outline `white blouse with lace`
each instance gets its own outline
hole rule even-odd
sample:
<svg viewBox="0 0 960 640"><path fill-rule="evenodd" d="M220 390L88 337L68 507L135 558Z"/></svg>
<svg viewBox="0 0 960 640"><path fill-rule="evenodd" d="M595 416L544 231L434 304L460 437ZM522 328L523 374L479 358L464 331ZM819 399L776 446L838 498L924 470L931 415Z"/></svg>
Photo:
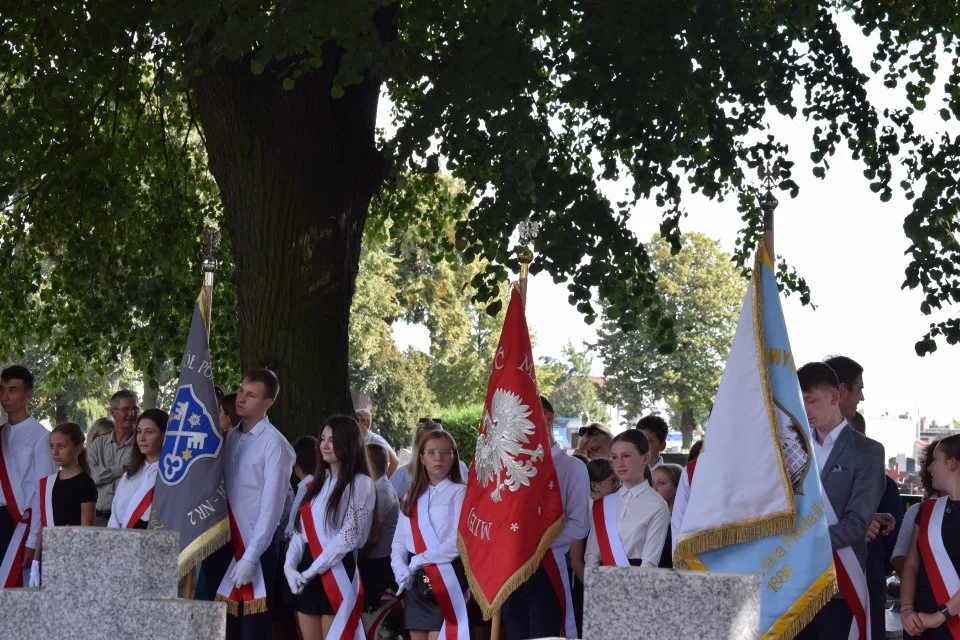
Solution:
<svg viewBox="0 0 960 640"><path fill-rule="evenodd" d="M316 529L323 551L312 563L311 568L318 574L322 574L344 557L347 553L351 553L363 546L369 537L376 500L376 490L374 482L369 476L358 474L346 488L342 496L335 521L335 526L328 528L326 521L326 507L337 480L337 475L329 476L318 494L311 502L311 510ZM305 549L310 548L301 522L299 532L295 530L286 554L285 565L295 567L300 563Z"/></svg>

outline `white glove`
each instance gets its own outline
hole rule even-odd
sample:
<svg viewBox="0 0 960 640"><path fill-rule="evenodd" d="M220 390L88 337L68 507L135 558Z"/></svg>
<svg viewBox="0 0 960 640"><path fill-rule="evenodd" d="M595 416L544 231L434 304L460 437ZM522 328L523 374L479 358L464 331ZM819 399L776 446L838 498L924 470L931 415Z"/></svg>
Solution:
<svg viewBox="0 0 960 640"><path fill-rule="evenodd" d="M294 566L284 566L283 570L289 587L292 593L297 594L302 591L302 587L298 587L298 583L297 578L301 576Z"/></svg>
<svg viewBox="0 0 960 640"><path fill-rule="evenodd" d="M40 561L34 559L31 564L29 578L28 587L32 588L39 587L41 583L40 576Z"/></svg>
<svg viewBox="0 0 960 640"><path fill-rule="evenodd" d="M395 574L395 579L397 583L398 587L396 594L398 597L404 590L408 589L412 581L412 574L407 568L402 568L399 572Z"/></svg>
<svg viewBox="0 0 960 640"><path fill-rule="evenodd" d="M231 579L235 587L240 588L241 586L252 582L253 580L255 569L255 565L251 562L242 558L236 564Z"/></svg>
<svg viewBox="0 0 960 640"><path fill-rule="evenodd" d="M295 594L302 593L306 585L310 580L305 574L307 572L301 573L297 572L294 577L295 588L290 590Z"/></svg>
<svg viewBox="0 0 960 640"><path fill-rule="evenodd" d="M409 565L409 570L411 573L415 572L421 568L424 564L423 558L422 554L416 554L410 558Z"/></svg>

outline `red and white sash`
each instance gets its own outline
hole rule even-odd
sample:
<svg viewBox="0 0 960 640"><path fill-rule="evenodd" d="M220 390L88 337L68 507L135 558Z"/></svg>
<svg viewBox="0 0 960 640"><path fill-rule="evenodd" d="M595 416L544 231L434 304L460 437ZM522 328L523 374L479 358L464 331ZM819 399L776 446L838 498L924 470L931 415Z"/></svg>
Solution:
<svg viewBox="0 0 960 640"><path fill-rule="evenodd" d="M629 560L625 552L617 527L617 493L613 493L594 501L592 507L592 518L603 566L630 566Z"/></svg>
<svg viewBox="0 0 960 640"><path fill-rule="evenodd" d="M945 548L942 533L943 518L948 498L942 497L934 500L927 500L921 505L919 521L918 548L938 606L942 606L960 590L960 578ZM960 640L960 617L952 616L946 624L954 640Z"/></svg>
<svg viewBox="0 0 960 640"><path fill-rule="evenodd" d="M848 637L849 640L870 640L872 632L867 583L865 574L852 548L848 547L833 550L834 561L839 589L854 615ZM829 499L825 493L823 503L828 527L838 523L838 519Z"/></svg>
<svg viewBox="0 0 960 640"><path fill-rule="evenodd" d="M555 595L560 605L563 622L560 635L566 638L577 638L577 631L572 600L572 594L565 554L559 548L552 548L543 556L542 564L550 580Z"/></svg>
<svg viewBox="0 0 960 640"><path fill-rule="evenodd" d="M351 582L342 560L337 562L328 570L320 575L324 591L335 613L332 625L325 640L366 640L361 620L364 604L363 590L358 567L355 567L353 578ZM323 549L315 522L313 510L314 505L322 511L316 515L322 519L324 503L316 499L300 507L301 523L314 561L322 555Z"/></svg>
<svg viewBox="0 0 960 640"><path fill-rule="evenodd" d="M2 443L0 438L0 488L3 492L7 507L15 525L14 532L0 564L0 584L4 588L23 587L23 553L29 531L31 512L30 508L22 509L27 504L25 496L19 495L21 488L19 482L11 482L9 475ZM0 429L0 434L8 426L4 425Z"/></svg>
<svg viewBox="0 0 960 640"><path fill-rule="evenodd" d="M267 612L265 581L260 561L254 563L254 574L252 582L245 584L240 587L235 587L231 578L238 561L242 559L245 551L242 533L228 502L228 517L232 541L234 549L234 556L230 563L217 591L216 600L227 602L228 612L235 616L239 615L239 603L244 603L243 615L250 615Z"/></svg>
<svg viewBox="0 0 960 640"><path fill-rule="evenodd" d="M58 476L58 472L51 475L40 479L39 484L39 493L41 524L43 528L56 526L53 515L52 495L54 486Z"/></svg>
<svg viewBox="0 0 960 640"><path fill-rule="evenodd" d="M697 460L693 461L689 462L685 468L685 472L687 476L688 485L692 485L692 482L695 470Z"/></svg>
<svg viewBox="0 0 960 640"><path fill-rule="evenodd" d="M462 591L454 568L449 562L441 564L427 564L422 567L430 581L433 592L444 618L438 637L444 640L470 640L470 627L467 610L467 593ZM426 515L429 511L428 492L424 492L417 501L409 519L415 552L422 555L429 547L437 547L440 543L435 531ZM422 519L418 517L421 513L426 516Z"/></svg>
<svg viewBox="0 0 960 640"><path fill-rule="evenodd" d="M134 528L141 518L150 508L152 504L157 470L157 465L142 468L144 475L140 485L132 496L120 521L123 527L130 529Z"/></svg>

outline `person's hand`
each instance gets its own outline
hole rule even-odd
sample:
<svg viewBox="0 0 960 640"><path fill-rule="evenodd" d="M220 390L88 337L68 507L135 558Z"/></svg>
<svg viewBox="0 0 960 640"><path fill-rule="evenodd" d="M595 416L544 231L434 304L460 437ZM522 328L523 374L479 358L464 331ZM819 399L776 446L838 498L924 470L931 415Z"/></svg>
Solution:
<svg viewBox="0 0 960 640"><path fill-rule="evenodd" d="M877 519L873 519L870 523L867 530L866 535L866 539L868 542L872 541L880 534L881 528L881 524Z"/></svg>
<svg viewBox="0 0 960 640"><path fill-rule="evenodd" d="M394 575L398 586L397 594L398 596L405 590L409 588L412 580L412 573L407 569L405 568L400 570L400 574Z"/></svg>
<svg viewBox="0 0 960 640"><path fill-rule="evenodd" d="M298 584L297 579L300 575L294 566L287 566L285 565L283 569L285 577L291 592L296 594L299 591L296 591Z"/></svg>
<svg viewBox="0 0 960 640"><path fill-rule="evenodd" d="M880 536L887 536L895 530L896 526L896 519L892 514L886 513L875 513L874 517L874 521L878 522L880 526Z"/></svg>
<svg viewBox="0 0 960 640"><path fill-rule="evenodd" d="M32 588L39 587L41 583L40 580L40 562L35 560L31 562L29 578L28 587Z"/></svg>
<svg viewBox="0 0 960 640"><path fill-rule="evenodd" d="M422 554L418 554L411 557L409 563L408 568L411 573L415 572L421 568L424 564Z"/></svg>
<svg viewBox="0 0 960 640"><path fill-rule="evenodd" d="M943 614L938 612L934 613L919 613L918 615L923 629L935 629L941 626L945 621Z"/></svg>
<svg viewBox="0 0 960 640"><path fill-rule="evenodd" d="M306 572L302 573L298 573L294 576L295 582L295 589L291 590L295 594L300 594L304 589L306 585L310 580L311 578L306 576Z"/></svg>
<svg viewBox="0 0 960 640"><path fill-rule="evenodd" d="M901 621L903 629L907 631L910 635L919 637L925 629L922 621L918 613L912 610L908 611L901 611Z"/></svg>
<svg viewBox="0 0 960 640"><path fill-rule="evenodd" d="M241 558L236 564L231 579L235 587L239 588L243 585L251 583L253 581L255 566L252 562Z"/></svg>

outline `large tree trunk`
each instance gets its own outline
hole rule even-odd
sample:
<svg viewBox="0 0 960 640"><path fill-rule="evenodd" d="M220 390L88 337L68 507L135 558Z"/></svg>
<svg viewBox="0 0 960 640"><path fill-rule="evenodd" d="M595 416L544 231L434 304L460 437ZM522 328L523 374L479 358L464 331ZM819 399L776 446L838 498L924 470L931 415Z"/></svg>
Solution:
<svg viewBox="0 0 960 640"><path fill-rule="evenodd" d="M682 448L688 451L692 443L692 436L696 426L694 421L693 410L691 409L686 409L681 413L680 425L680 429L682 436Z"/></svg>
<svg viewBox="0 0 960 640"><path fill-rule="evenodd" d="M205 134L211 170L218 183L226 212L226 224L236 259L240 359L244 368L268 366L280 377L280 396L269 417L289 437L316 433L324 418L334 412L352 412L348 373L348 323L368 205L386 175L386 163L375 147L375 124L380 82L370 78L348 90L340 100L330 95L337 55L332 49L324 67L299 78L294 89L286 92L271 67L257 77L251 73L248 59L233 63L222 60L194 79L192 87L198 115Z"/></svg>

